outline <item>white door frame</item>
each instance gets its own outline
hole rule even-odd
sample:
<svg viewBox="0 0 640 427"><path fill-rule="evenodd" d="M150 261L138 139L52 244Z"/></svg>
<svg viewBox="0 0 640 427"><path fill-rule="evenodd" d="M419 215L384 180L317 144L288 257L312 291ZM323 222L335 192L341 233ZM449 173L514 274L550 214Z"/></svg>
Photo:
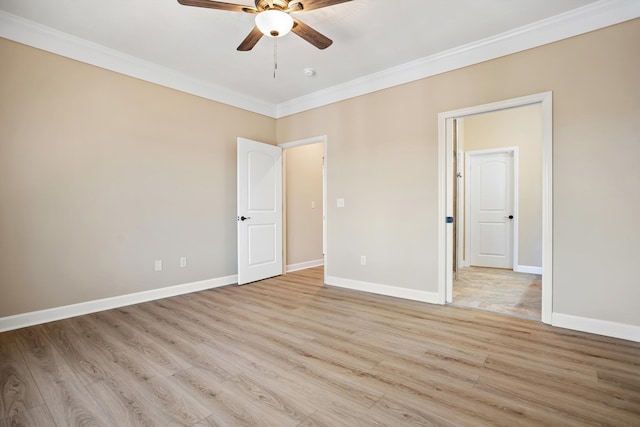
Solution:
<svg viewBox="0 0 640 427"><path fill-rule="evenodd" d="M457 247L457 269L468 266L468 260L462 249L467 247L464 239L466 235L465 222L460 221L461 218L468 218L468 214L465 210L466 203L460 203L461 200L464 200L465 194L464 190L466 185L460 185L459 179L456 186L457 192L456 198L457 202L455 215L456 220L453 225L456 227ZM456 171L461 171L465 162L464 155L464 119L457 119L456 122L457 147L452 148L457 150L456 156L457 160ZM447 301L452 300L452 294L447 293ZM466 173L465 175L465 183L466 181Z"/></svg>
<svg viewBox="0 0 640 427"><path fill-rule="evenodd" d="M470 169L471 157L492 154L508 153L512 155L513 159L513 206L512 211L514 216L513 223L512 250L512 269L515 271L518 264L518 254L519 216L519 196L518 192L519 178L519 147L511 147L466 151L465 154L465 189L464 206L465 212L464 219L464 225L465 247L470 248L470 206ZM468 251L465 258L465 265L469 265ZM447 286L454 285L451 283L447 283ZM453 293L446 292L448 296ZM451 302L447 297L447 302Z"/></svg>
<svg viewBox="0 0 640 427"><path fill-rule="evenodd" d="M447 216L453 216L453 212L448 212L447 197L451 197L452 189L447 183L448 175L452 168L447 159L453 157L450 153L453 149L452 139L447 138L447 120L534 104L541 104L542 110L542 305L541 316L542 322L551 324L553 308L553 270L552 266L553 258L553 204L552 169L553 125L552 92L544 92L527 96L492 103L445 112L438 114L438 180L439 204L438 261L439 268L438 279L438 302L445 305L448 285L452 285L452 277L447 272L447 266L452 264L453 251L447 244L447 238L452 241L453 224L447 224Z"/></svg>
<svg viewBox="0 0 640 427"><path fill-rule="evenodd" d="M327 135L317 136L278 144L278 146L282 148L286 155L286 149L318 143L323 143L323 155L324 159L323 164L323 234L324 265L324 277L327 277L327 262L328 258L327 235L328 224L327 209L327 166L328 162L327 158L328 148L328 139ZM286 209L284 209L285 215L283 230L283 271L286 271L286 265L287 261L286 256L286 235L287 231L286 220ZM286 204L287 198L286 189L286 185L283 185L283 199Z"/></svg>

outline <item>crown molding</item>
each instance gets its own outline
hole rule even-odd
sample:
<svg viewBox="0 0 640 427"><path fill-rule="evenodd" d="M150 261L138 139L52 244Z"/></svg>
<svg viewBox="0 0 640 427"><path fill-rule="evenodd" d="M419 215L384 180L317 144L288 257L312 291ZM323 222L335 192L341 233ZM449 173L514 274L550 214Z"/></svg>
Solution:
<svg viewBox="0 0 640 427"><path fill-rule="evenodd" d="M315 108L479 63L575 36L640 17L640 0L600 0L587 6L472 43L414 61L278 104L274 104L196 79L170 69L85 40L0 10L0 36L23 44L136 78L277 119Z"/></svg>
<svg viewBox="0 0 640 427"><path fill-rule="evenodd" d="M640 0L601 0L589 5L509 31L446 51L325 89L317 92L278 104L276 118L280 118L319 107L432 76L562 40L640 17Z"/></svg>
<svg viewBox="0 0 640 427"><path fill-rule="evenodd" d="M48 27L0 10L0 36L29 46L122 74L167 87L270 117L275 117L276 108L274 104L259 100L223 87L205 82L156 64Z"/></svg>

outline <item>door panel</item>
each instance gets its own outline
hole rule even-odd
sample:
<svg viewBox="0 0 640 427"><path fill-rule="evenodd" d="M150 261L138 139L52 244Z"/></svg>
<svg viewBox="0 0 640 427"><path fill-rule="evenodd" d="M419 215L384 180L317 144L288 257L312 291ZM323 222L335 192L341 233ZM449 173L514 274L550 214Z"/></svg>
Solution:
<svg viewBox="0 0 640 427"><path fill-rule="evenodd" d="M513 268L513 220L508 217L513 215L513 156L509 153L496 153L494 154L479 154L470 156L471 176L469 188L470 194L470 250L470 265L500 268Z"/></svg>
<svg viewBox="0 0 640 427"><path fill-rule="evenodd" d="M276 184L275 179L274 161L276 160L272 152L267 153L250 148L247 152L247 158L248 166L247 170L249 183L247 190L248 206L249 211L254 212L274 212L276 199L275 188Z"/></svg>
<svg viewBox="0 0 640 427"><path fill-rule="evenodd" d="M506 242L507 234L505 223L479 223L479 251L480 255L489 256L505 256L507 252Z"/></svg>
<svg viewBox="0 0 640 427"><path fill-rule="evenodd" d="M238 238L238 283L243 284L282 274L282 148L242 138L238 138L237 154L238 186L237 206L238 218L237 228Z"/></svg>
<svg viewBox="0 0 640 427"><path fill-rule="evenodd" d="M256 267L265 264L276 262L276 236L277 228L272 224L264 224L256 225L248 223L247 226L247 230L249 246L249 252L248 267Z"/></svg>

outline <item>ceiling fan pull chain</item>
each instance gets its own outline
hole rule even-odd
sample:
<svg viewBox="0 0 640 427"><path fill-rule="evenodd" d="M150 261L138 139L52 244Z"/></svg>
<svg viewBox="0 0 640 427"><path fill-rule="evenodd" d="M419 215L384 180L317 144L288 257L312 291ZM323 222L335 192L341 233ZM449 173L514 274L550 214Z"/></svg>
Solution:
<svg viewBox="0 0 640 427"><path fill-rule="evenodd" d="M274 69L273 76L274 80L276 78L277 62L277 37L274 37Z"/></svg>

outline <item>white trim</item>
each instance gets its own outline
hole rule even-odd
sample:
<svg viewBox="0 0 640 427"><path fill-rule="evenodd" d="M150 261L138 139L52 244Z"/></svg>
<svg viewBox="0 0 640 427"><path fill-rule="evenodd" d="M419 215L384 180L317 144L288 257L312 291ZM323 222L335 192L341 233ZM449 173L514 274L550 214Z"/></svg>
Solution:
<svg viewBox="0 0 640 427"><path fill-rule="evenodd" d="M471 266L469 253L470 251L470 227L469 223L470 213L470 208L469 193L468 189L470 188L470 160L467 152L465 152L465 190L464 207L465 211L464 224L464 239L466 252L465 255L465 266ZM451 295L453 290L451 288Z"/></svg>
<svg viewBox="0 0 640 427"><path fill-rule="evenodd" d="M398 85L421 79L551 43L640 17L640 2L636 0L601 0L583 7L500 34L376 73L346 82L314 93L280 103L274 104L233 91L220 86L201 81L175 71L42 25L0 10L0 36L21 43L113 71L274 118L279 118Z"/></svg>
<svg viewBox="0 0 640 427"><path fill-rule="evenodd" d="M438 272L437 276L438 286L438 304L446 304L447 294L452 298L452 293L448 293L447 267L448 263L447 250L447 225L446 221L448 204L447 187L447 149L449 145L449 141L446 123L446 119L439 115L438 120L438 223Z"/></svg>
<svg viewBox="0 0 640 427"><path fill-rule="evenodd" d="M321 142L327 144L327 135L322 135L320 136L312 137L299 140L292 141L279 144L277 145L283 149L292 148L300 146L309 145Z"/></svg>
<svg viewBox="0 0 640 427"><path fill-rule="evenodd" d="M325 276L325 284L338 287L377 294L388 296L423 302L435 304L442 304L438 293L404 288L382 284L373 283L342 278L331 276Z"/></svg>
<svg viewBox="0 0 640 427"><path fill-rule="evenodd" d="M514 270L516 272L522 273L535 274L542 275L542 267L531 266L521 265L515 265Z"/></svg>
<svg viewBox="0 0 640 427"><path fill-rule="evenodd" d="M453 210L453 191L447 192L446 207L446 216L454 219L454 223L447 223L446 238L446 248L453 248L446 254L446 283L453 283L454 278L453 273L453 258L452 254L455 243L453 239L453 229L455 225L455 213ZM454 131L453 120L449 120L445 122L446 142L446 162L447 166L453 166L454 138ZM453 170L448 167L446 172L445 183L446 188L453 188L454 177ZM447 293L446 297L448 302L453 300L453 289L451 286L451 293L447 287Z"/></svg>
<svg viewBox="0 0 640 427"><path fill-rule="evenodd" d="M519 209L519 147L509 147L513 149L513 212L514 217L513 222L512 251L513 249L512 263L513 269L519 264L519 219L520 218Z"/></svg>
<svg viewBox="0 0 640 427"><path fill-rule="evenodd" d="M57 30L0 10L0 36L11 40L95 66L160 85L271 117L275 117L276 105L228 89L224 87L196 79L176 71L156 64Z"/></svg>
<svg viewBox="0 0 640 427"><path fill-rule="evenodd" d="M321 266L325 265L324 264L324 259L319 259L317 260L299 263L288 265L286 267L286 272L292 272L306 269Z"/></svg>
<svg viewBox="0 0 640 427"><path fill-rule="evenodd" d="M542 100L542 214L542 273L541 320L545 323L551 323L553 311L553 107L552 93L548 91Z"/></svg>
<svg viewBox="0 0 640 427"><path fill-rule="evenodd" d="M126 306L181 295L238 283L236 274L228 276L183 284L123 295L95 300L75 304L8 316L0 318L0 332L11 330L82 315Z"/></svg>
<svg viewBox="0 0 640 427"><path fill-rule="evenodd" d="M552 318L552 326L601 335L611 337L623 339L631 341L640 342L640 326L626 324L608 321L582 317L567 314L557 313L553 313Z"/></svg>
<svg viewBox="0 0 640 427"><path fill-rule="evenodd" d="M542 107L542 230L542 305L541 320L545 323L551 323L552 319L553 271L552 265L553 257L553 184L552 173L553 168L552 159L553 138L552 91L527 96L446 112L438 114L438 201L439 208L438 259L439 264L438 283L438 293L442 301L445 301L447 290L453 284L447 281L446 268L448 251L446 241L447 232L446 221L447 195L446 179L447 169L447 153L446 120L494 111L540 103Z"/></svg>
<svg viewBox="0 0 640 427"><path fill-rule="evenodd" d="M297 113L395 86L418 80L544 45L634 19L640 16L640 0L601 0L583 7L496 35L407 63L402 65L356 79L307 95L278 104L276 119Z"/></svg>
<svg viewBox="0 0 640 427"><path fill-rule="evenodd" d="M466 249L464 239L466 235L465 224L467 217L465 211L466 207L465 203L459 203L465 198L466 184L466 171L463 171L465 161L464 138L464 118L456 119L456 138L454 150L457 150L456 158L458 163L455 165L456 171L456 186L457 190L456 201L457 201L454 224L456 228L456 234L457 240L456 244L457 264L458 269L464 267L466 263L465 257L466 253L463 249ZM447 301L451 300L453 295L447 295ZM457 178L457 174L462 174L462 179Z"/></svg>

